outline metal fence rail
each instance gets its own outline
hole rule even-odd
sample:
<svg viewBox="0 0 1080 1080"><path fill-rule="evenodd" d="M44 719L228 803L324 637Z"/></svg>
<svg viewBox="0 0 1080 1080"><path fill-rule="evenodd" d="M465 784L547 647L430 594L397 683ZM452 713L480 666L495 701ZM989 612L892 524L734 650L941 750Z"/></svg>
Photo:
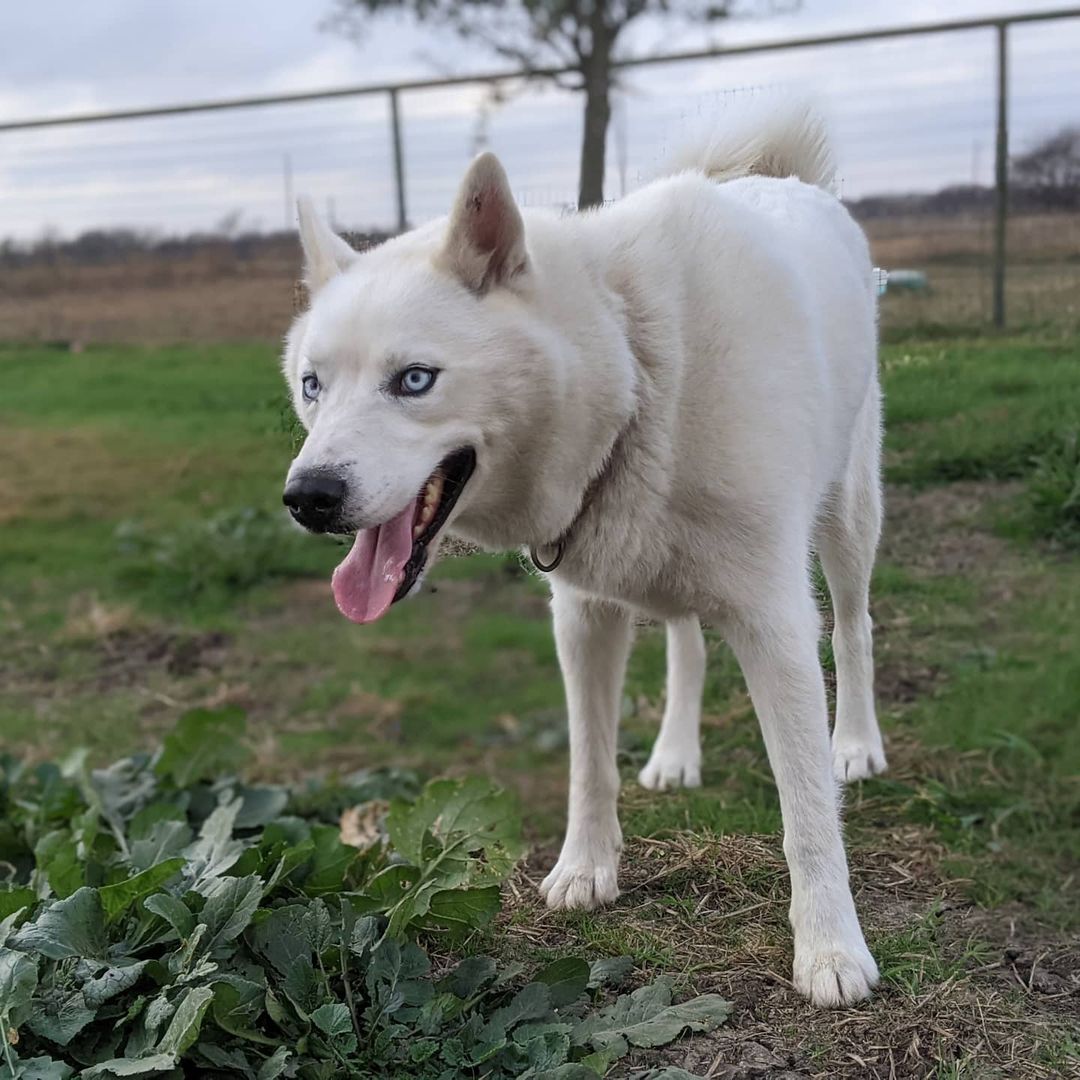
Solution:
<svg viewBox="0 0 1080 1080"><path fill-rule="evenodd" d="M998 328L1006 324L1006 291L1009 139L1009 31L1012 26L1080 18L1080 7L951 20L843 33L813 35L623 59L613 65L619 69L702 61L722 61L753 54L850 45L859 43L933 35L992 31L995 39L995 87L994 214L992 256L992 320ZM402 95L471 85L513 83L523 79L575 74L574 68L537 68L529 72L500 70L450 77L329 88L319 91L202 101L152 107L0 121L0 135L52 128L86 126L118 122L315 103L340 99L382 96L388 101L390 156L393 171L397 225L400 231L407 227L406 157L402 138ZM286 189L291 188L291 162L286 154Z"/></svg>

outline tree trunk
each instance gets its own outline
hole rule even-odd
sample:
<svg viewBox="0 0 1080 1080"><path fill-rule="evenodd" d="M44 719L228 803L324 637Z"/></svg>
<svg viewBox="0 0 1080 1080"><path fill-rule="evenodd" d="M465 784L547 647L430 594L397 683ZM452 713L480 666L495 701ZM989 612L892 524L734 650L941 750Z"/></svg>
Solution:
<svg viewBox="0 0 1080 1080"><path fill-rule="evenodd" d="M600 205L603 201L606 141L611 112L610 104L611 54L614 38L609 28L603 23L604 4L597 1L593 20L591 53L583 65L586 97L579 179L579 209Z"/></svg>

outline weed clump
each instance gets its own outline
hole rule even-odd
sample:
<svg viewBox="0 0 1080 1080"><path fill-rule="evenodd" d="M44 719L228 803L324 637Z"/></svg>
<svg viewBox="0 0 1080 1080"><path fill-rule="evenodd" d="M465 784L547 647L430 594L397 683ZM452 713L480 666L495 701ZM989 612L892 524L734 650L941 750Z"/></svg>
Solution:
<svg viewBox="0 0 1080 1080"><path fill-rule="evenodd" d="M290 527L281 514L249 507L227 510L205 519L185 524L172 532L156 533L133 521L120 524L115 533L121 559L120 578L123 584L174 603L235 595L271 581L307 576L319 571L313 565L313 550L322 555L325 551Z"/></svg>
<svg viewBox="0 0 1080 1080"><path fill-rule="evenodd" d="M1038 533L1069 547L1080 547L1080 428L1074 428L1066 432L1043 453L1033 459L1034 470L1028 485L1030 509L1032 522Z"/></svg>

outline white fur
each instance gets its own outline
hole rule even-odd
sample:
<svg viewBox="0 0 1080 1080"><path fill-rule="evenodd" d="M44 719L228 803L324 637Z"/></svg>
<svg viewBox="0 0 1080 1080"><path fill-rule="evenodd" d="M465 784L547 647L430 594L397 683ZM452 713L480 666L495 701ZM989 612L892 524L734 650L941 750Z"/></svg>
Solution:
<svg viewBox="0 0 1080 1080"><path fill-rule="evenodd" d="M570 714L571 772L567 834L559 861L541 887L552 907L587 908L616 899L620 841L615 750L622 678L637 612L669 622L669 698L659 739L640 782L656 788L700 783L699 717L705 658L698 618L716 624L734 649L748 682L779 791L792 889L795 987L820 1005L848 1004L868 995L878 975L860 930L848 882L835 777L859 779L885 767L873 702L868 586L879 526L879 419L874 288L865 238L840 204L821 188L831 173L821 132L800 113L749 138L716 136L681 171L599 212L572 217L515 208L501 166L488 154L469 170L451 217L346 259L309 214L302 224L314 301L289 334L284 368L311 434L292 469L331 465L348 477L350 519L357 526L379 523L403 508L444 455L465 444L477 449L477 468L450 520L451 531L491 549L566 540L565 559L550 577L555 629ZM832 749L818 649L819 622L808 571L816 546L833 595L839 693ZM393 370L417 361L442 369L435 390L417 401L390 400L379 389ZM313 369L324 386L317 405L301 401L298 380Z"/></svg>

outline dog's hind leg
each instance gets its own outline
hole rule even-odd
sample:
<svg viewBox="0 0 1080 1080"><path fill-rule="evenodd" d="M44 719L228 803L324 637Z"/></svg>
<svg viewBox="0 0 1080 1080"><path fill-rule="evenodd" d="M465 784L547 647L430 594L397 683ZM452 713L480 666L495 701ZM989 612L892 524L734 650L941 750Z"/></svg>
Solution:
<svg viewBox="0 0 1080 1080"><path fill-rule="evenodd" d="M700 741L701 704L706 670L705 644L699 621L696 616L668 621L666 630L667 642L667 698L660 730L648 762L639 774L639 782L646 788L657 790L679 787L700 787L701 756Z"/></svg>
<svg viewBox="0 0 1080 1080"><path fill-rule="evenodd" d="M874 385L860 414L847 473L830 497L817 529L817 548L831 596L834 618L832 641L837 675L836 717L832 741L834 771L839 781L857 781L884 771L886 761L874 704L872 626L868 609L870 581L881 526L880 455L880 394Z"/></svg>
<svg viewBox="0 0 1080 1080"><path fill-rule="evenodd" d="M798 558L787 558L781 565L762 567L760 598L747 597L724 624L726 635L740 662L758 718L779 794L784 833L783 843L791 878L790 917L794 933L794 985L818 1006L849 1005L867 996L879 975L865 943L852 898L840 827L839 796L830 761L825 686L817 650L819 623L807 573Z"/></svg>
<svg viewBox="0 0 1080 1080"><path fill-rule="evenodd" d="M552 606L558 655L566 690L570 740L570 785L566 835L558 862L539 887L551 908L589 909L615 900L618 895L617 873L622 839L617 813L619 777L616 761L616 744L623 680L633 634L632 617L626 609L553 584Z"/></svg>

